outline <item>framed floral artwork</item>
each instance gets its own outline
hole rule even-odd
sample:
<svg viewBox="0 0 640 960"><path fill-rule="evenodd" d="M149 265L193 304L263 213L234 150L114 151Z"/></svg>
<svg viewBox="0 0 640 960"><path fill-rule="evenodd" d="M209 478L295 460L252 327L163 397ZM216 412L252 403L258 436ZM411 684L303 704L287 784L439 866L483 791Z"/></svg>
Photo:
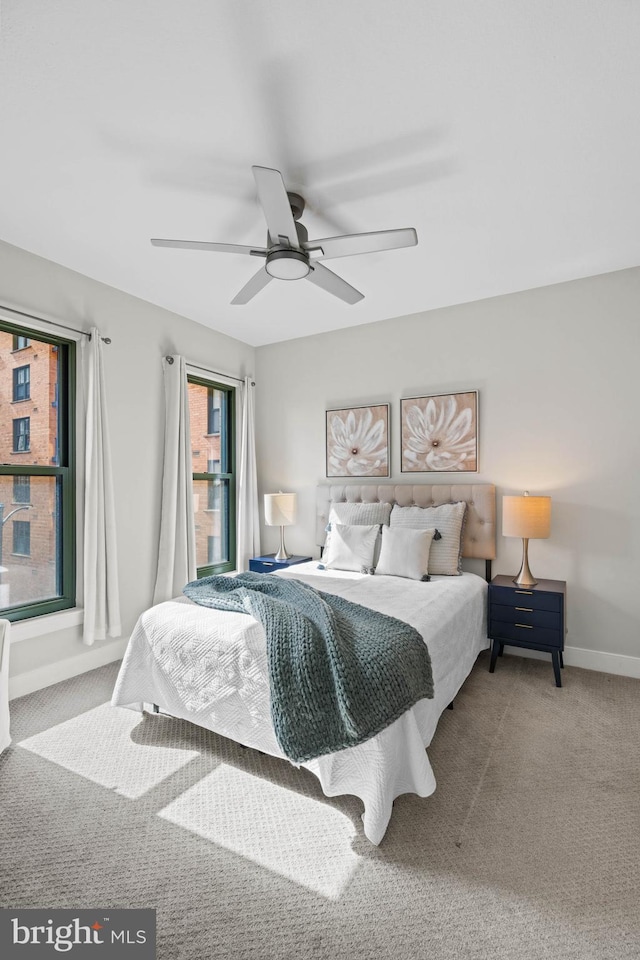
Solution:
<svg viewBox="0 0 640 960"><path fill-rule="evenodd" d="M476 472L478 468L478 391L401 399L401 472Z"/></svg>
<svg viewBox="0 0 640 960"><path fill-rule="evenodd" d="M336 409L326 411L326 477L389 477L389 404L373 405Z"/></svg>

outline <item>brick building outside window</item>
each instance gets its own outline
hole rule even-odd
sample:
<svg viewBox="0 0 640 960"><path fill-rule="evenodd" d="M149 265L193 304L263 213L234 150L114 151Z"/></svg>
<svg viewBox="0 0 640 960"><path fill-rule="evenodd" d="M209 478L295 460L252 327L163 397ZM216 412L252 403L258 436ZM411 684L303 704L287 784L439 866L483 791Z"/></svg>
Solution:
<svg viewBox="0 0 640 960"><path fill-rule="evenodd" d="M74 555L75 551L73 469L73 384L75 373L75 343L20 329L0 318L0 617L17 620L75 606Z"/></svg>

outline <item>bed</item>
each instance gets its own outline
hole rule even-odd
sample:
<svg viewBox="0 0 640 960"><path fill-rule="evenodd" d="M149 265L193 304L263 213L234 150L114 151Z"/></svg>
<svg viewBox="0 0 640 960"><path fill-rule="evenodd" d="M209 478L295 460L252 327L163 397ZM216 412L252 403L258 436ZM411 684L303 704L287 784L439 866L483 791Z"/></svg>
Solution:
<svg viewBox="0 0 640 960"><path fill-rule="evenodd" d="M388 825L395 797L408 792L427 798L437 787L427 751L442 711L450 705L470 672L480 651L488 647L486 624L486 582L495 553L495 487L487 484L462 485L322 484L317 491L316 542L323 547L332 504L384 503L399 507L430 507L463 501L467 503L462 556L486 563L485 577L467 571L458 576L433 576L429 582L334 569L320 569L317 560L279 571L277 576L295 579L409 623L423 635L432 658L434 698L420 700L390 725L363 743L297 764L313 772L327 797L351 793L363 800L363 833L374 844L380 844ZM128 644L112 698L112 705L141 711L154 705L164 712L192 722L261 752L286 759L278 743L270 716L270 695L265 634L260 622L242 613L211 610L182 597L155 606L141 615Z"/></svg>

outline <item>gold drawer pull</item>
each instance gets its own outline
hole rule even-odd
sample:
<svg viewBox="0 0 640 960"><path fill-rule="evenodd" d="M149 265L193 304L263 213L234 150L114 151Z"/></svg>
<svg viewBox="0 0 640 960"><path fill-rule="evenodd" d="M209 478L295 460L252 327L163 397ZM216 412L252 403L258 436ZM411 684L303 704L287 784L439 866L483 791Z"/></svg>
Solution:
<svg viewBox="0 0 640 960"><path fill-rule="evenodd" d="M520 628L529 629L533 629L532 625L528 625L519 623L516 623L515 626Z"/></svg>
<svg viewBox="0 0 640 960"><path fill-rule="evenodd" d="M515 606L515 610L523 612L533 612L533 608L527 608Z"/></svg>
<svg viewBox="0 0 640 960"><path fill-rule="evenodd" d="M520 594L533 595L533 591L519 590L515 590L514 592L518 594Z"/></svg>

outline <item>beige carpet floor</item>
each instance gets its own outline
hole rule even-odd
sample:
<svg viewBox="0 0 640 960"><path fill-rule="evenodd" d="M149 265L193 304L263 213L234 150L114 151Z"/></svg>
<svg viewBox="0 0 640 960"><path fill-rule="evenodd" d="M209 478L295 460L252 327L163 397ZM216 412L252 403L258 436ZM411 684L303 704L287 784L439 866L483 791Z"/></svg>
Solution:
<svg viewBox="0 0 640 960"><path fill-rule="evenodd" d="M429 751L439 788L426 800L407 795L397 799L388 835L376 849L362 835L359 800L352 797L325 799L314 776L172 718L142 716L107 705L117 669L114 664L12 702L13 745L0 758L0 897L3 907L154 907L157 911L159 960L306 960L310 958L522 960L637 960L640 956L640 681L566 667L562 690L554 686L550 664L505 655L492 676L484 653L450 711L445 711Z"/></svg>

